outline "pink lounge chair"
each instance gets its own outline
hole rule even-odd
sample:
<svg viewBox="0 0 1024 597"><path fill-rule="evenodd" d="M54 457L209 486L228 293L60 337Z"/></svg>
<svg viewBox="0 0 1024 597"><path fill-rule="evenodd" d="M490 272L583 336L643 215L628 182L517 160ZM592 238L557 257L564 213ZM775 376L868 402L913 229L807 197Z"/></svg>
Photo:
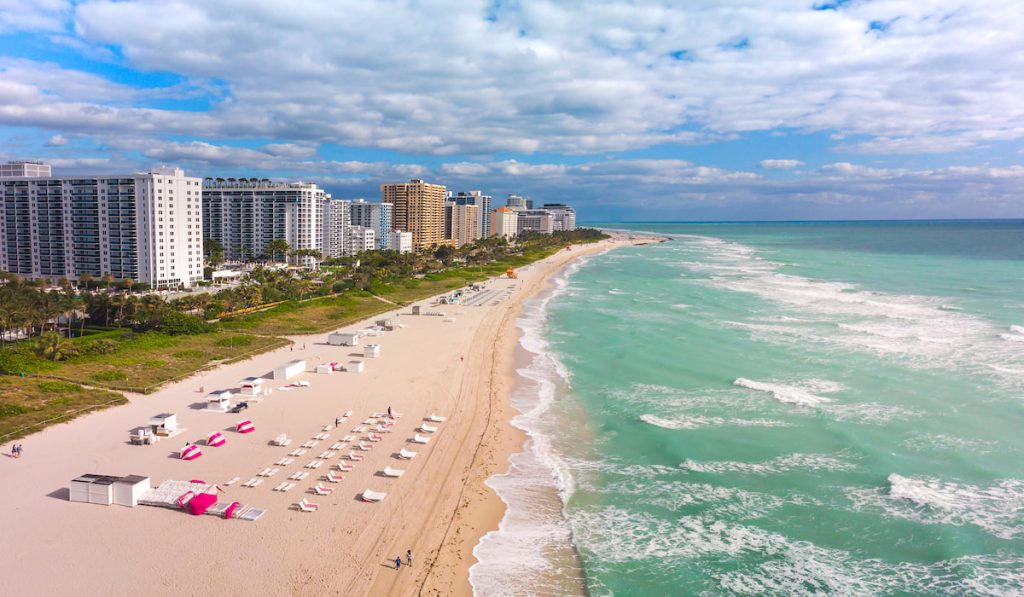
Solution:
<svg viewBox="0 0 1024 597"><path fill-rule="evenodd" d="M297 504L302 512L314 512L318 510L320 504L314 503L309 502L304 498Z"/></svg>
<svg viewBox="0 0 1024 597"><path fill-rule="evenodd" d="M369 451L373 449L373 445L372 444L368 444L364 442L360 442L357 447L360 450L365 451Z"/></svg>
<svg viewBox="0 0 1024 597"><path fill-rule="evenodd" d="M343 481L345 477L338 475L334 475L334 471L329 471L324 478L328 481L332 483L339 483Z"/></svg>
<svg viewBox="0 0 1024 597"><path fill-rule="evenodd" d="M377 434L372 433L368 434L367 439L372 442L377 442L382 441L382 436L381 436Z"/></svg>
<svg viewBox="0 0 1024 597"><path fill-rule="evenodd" d="M354 470L354 466L352 464L344 462L340 462L336 465L340 472L351 472Z"/></svg>
<svg viewBox="0 0 1024 597"><path fill-rule="evenodd" d="M348 456L349 459L353 461L362 461L365 457L365 456L356 452L350 452Z"/></svg>
<svg viewBox="0 0 1024 597"><path fill-rule="evenodd" d="M333 494L333 489L326 487L321 484L317 484L317 485L311 489L318 495L324 496Z"/></svg>

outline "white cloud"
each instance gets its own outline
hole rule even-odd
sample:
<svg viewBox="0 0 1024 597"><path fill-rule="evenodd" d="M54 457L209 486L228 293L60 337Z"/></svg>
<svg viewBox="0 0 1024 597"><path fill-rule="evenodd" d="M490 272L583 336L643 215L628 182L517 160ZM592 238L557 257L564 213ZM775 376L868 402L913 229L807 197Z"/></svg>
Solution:
<svg viewBox="0 0 1024 597"><path fill-rule="evenodd" d="M132 109L108 112L124 93L117 84L67 81L26 67L17 81L34 91L32 101L3 106L0 123L81 129L147 130L168 135L196 129L201 136L381 147L405 153L485 156L503 152L584 154L626 150L673 142L698 142L780 127L798 131L825 131L862 140L850 147L864 153L917 153L968 148L988 141L1024 138L1024 114L1018 108L1024 80L1006 73L1024 72L1019 32L1024 29L1024 5L1010 0L980 0L951 7L946 0L858 2L825 12L785 0L694 1L679 6L651 0L580 3L545 0L495 5L496 21L487 21L488 1L400 3L386 9L366 2L295 3L255 0L240 7L229 0L126 1L90 0L74 7L76 38L87 47L117 46L130 65L143 70L180 73L196 88L204 81L224 81L226 96L207 117L192 111ZM44 15L61 15L68 5L52 0ZM885 33L867 31L871 21L893 22ZM105 86L112 94L90 93Z"/></svg>
<svg viewBox="0 0 1024 597"><path fill-rule="evenodd" d="M773 169L790 170L804 165L803 161L791 159L766 159L768 160L763 160L758 163L758 167L764 169Z"/></svg>
<svg viewBox="0 0 1024 597"><path fill-rule="evenodd" d="M45 145L48 147L58 147L68 145L69 141L65 136L61 135L52 135L48 140Z"/></svg>

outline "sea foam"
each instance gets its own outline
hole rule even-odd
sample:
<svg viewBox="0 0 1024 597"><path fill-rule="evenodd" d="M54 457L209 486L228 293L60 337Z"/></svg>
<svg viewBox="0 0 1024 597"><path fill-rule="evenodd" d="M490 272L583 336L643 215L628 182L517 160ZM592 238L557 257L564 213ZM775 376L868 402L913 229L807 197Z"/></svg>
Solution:
<svg viewBox="0 0 1024 597"><path fill-rule="evenodd" d="M831 382L819 380L808 380L799 385L773 382L765 382L746 379L741 377L734 380L733 385L767 393L780 402L806 407L816 407L832 401L833 399L816 395L813 391L824 392L836 392L843 389L842 385Z"/></svg>

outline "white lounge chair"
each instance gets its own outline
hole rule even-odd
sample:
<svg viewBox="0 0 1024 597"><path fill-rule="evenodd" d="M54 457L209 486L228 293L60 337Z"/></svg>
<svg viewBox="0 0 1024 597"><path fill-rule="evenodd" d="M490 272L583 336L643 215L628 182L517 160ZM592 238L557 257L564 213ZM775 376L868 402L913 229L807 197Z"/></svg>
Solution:
<svg viewBox="0 0 1024 597"><path fill-rule="evenodd" d="M325 496L333 494L333 489L324 486L318 483L315 487L311 488L317 495Z"/></svg>
<svg viewBox="0 0 1024 597"><path fill-rule="evenodd" d="M302 448L298 448L289 453L289 456L295 456L293 457L301 456L306 453L307 450Z"/></svg>
<svg viewBox="0 0 1024 597"><path fill-rule="evenodd" d="M400 477L404 474L405 470L397 469L393 469L389 467L385 467L382 472L384 476L391 477Z"/></svg>
<svg viewBox="0 0 1024 597"><path fill-rule="evenodd" d="M361 493L361 497L363 501L370 502L379 502L383 500L386 496L386 492L376 492L368 489Z"/></svg>
<svg viewBox="0 0 1024 597"><path fill-rule="evenodd" d="M391 426L379 425L375 428L375 432L382 433L388 433L392 432Z"/></svg>
<svg viewBox="0 0 1024 597"><path fill-rule="evenodd" d="M241 485L244 487L250 488L255 486L255 484L258 479L257 477L253 477Z"/></svg>
<svg viewBox="0 0 1024 597"><path fill-rule="evenodd" d="M419 431L421 431L427 433L433 433L437 431L439 429L436 427L431 426L424 424L423 424L419 427Z"/></svg>
<svg viewBox="0 0 1024 597"><path fill-rule="evenodd" d="M417 452L408 450L404 448L402 448L399 453L399 457L403 459L410 460L416 457L418 454Z"/></svg>
<svg viewBox="0 0 1024 597"><path fill-rule="evenodd" d="M304 480L309 474L309 472L303 472L297 472L293 474L289 477L289 480L293 480L298 481Z"/></svg>
<svg viewBox="0 0 1024 597"><path fill-rule="evenodd" d="M271 490L275 491L281 491L288 485L288 481L285 481L276 486Z"/></svg>
<svg viewBox="0 0 1024 597"><path fill-rule="evenodd" d="M435 415L437 414L432 414L426 419L429 421L438 423L442 423L446 421L446 417Z"/></svg>
<svg viewBox="0 0 1024 597"><path fill-rule="evenodd" d="M285 492L287 492L294 488L297 485L294 483L289 483L280 491Z"/></svg>
<svg viewBox="0 0 1024 597"><path fill-rule="evenodd" d="M364 425L359 425L361 426L354 427L352 430L353 433L362 433L366 431L367 427Z"/></svg>
<svg viewBox="0 0 1024 597"><path fill-rule="evenodd" d="M349 460L354 461L362 461L365 457L365 456L357 452L350 451L348 455Z"/></svg>
<svg viewBox="0 0 1024 597"><path fill-rule="evenodd" d="M224 486L230 486L234 484L239 481L240 477L235 477L230 480L224 483Z"/></svg>
<svg viewBox="0 0 1024 597"><path fill-rule="evenodd" d="M344 480L344 477L339 475L335 476L333 471L329 471L324 477L324 479L332 483L339 483Z"/></svg>
<svg viewBox="0 0 1024 597"><path fill-rule="evenodd" d="M376 423L376 419L371 417L366 419L361 423L364 425L371 425Z"/></svg>
<svg viewBox="0 0 1024 597"><path fill-rule="evenodd" d="M258 473L258 476L266 477L270 476L271 467L270 469L269 467L264 469Z"/></svg>
<svg viewBox="0 0 1024 597"><path fill-rule="evenodd" d="M349 410L351 411L347 411L343 414L342 418L347 418L352 416L353 412L353 411Z"/></svg>
<svg viewBox="0 0 1024 597"><path fill-rule="evenodd" d="M416 434L411 441L415 443L426 444L430 442L430 437L427 437Z"/></svg>
<svg viewBox="0 0 1024 597"><path fill-rule="evenodd" d="M342 442L351 442L355 439L356 435L347 435L340 440Z"/></svg>
<svg viewBox="0 0 1024 597"><path fill-rule="evenodd" d="M306 512L314 512L318 510L319 504L309 502L304 498L297 503L297 504L301 511Z"/></svg>
<svg viewBox="0 0 1024 597"><path fill-rule="evenodd" d="M341 442L335 442L330 448L330 450L339 450L343 448L345 443Z"/></svg>

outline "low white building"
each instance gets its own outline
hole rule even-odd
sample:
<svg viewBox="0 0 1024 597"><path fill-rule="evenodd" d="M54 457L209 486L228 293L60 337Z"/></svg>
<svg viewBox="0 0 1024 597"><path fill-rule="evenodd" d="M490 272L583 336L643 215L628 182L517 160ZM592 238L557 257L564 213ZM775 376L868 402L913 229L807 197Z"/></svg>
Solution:
<svg viewBox="0 0 1024 597"><path fill-rule="evenodd" d="M538 232L546 234L551 234L554 230L554 216L548 210L542 209L533 209L531 210L521 210L517 211L518 216L517 227L517 233L520 234L527 232Z"/></svg>
<svg viewBox="0 0 1024 597"><path fill-rule="evenodd" d="M372 228L360 226L351 226L348 232L348 241L345 254L354 255L364 251L377 250L376 231Z"/></svg>
<svg viewBox="0 0 1024 597"><path fill-rule="evenodd" d="M411 232L400 231L396 230L391 232L388 237L387 248L400 253L408 253L413 251L413 236Z"/></svg>

